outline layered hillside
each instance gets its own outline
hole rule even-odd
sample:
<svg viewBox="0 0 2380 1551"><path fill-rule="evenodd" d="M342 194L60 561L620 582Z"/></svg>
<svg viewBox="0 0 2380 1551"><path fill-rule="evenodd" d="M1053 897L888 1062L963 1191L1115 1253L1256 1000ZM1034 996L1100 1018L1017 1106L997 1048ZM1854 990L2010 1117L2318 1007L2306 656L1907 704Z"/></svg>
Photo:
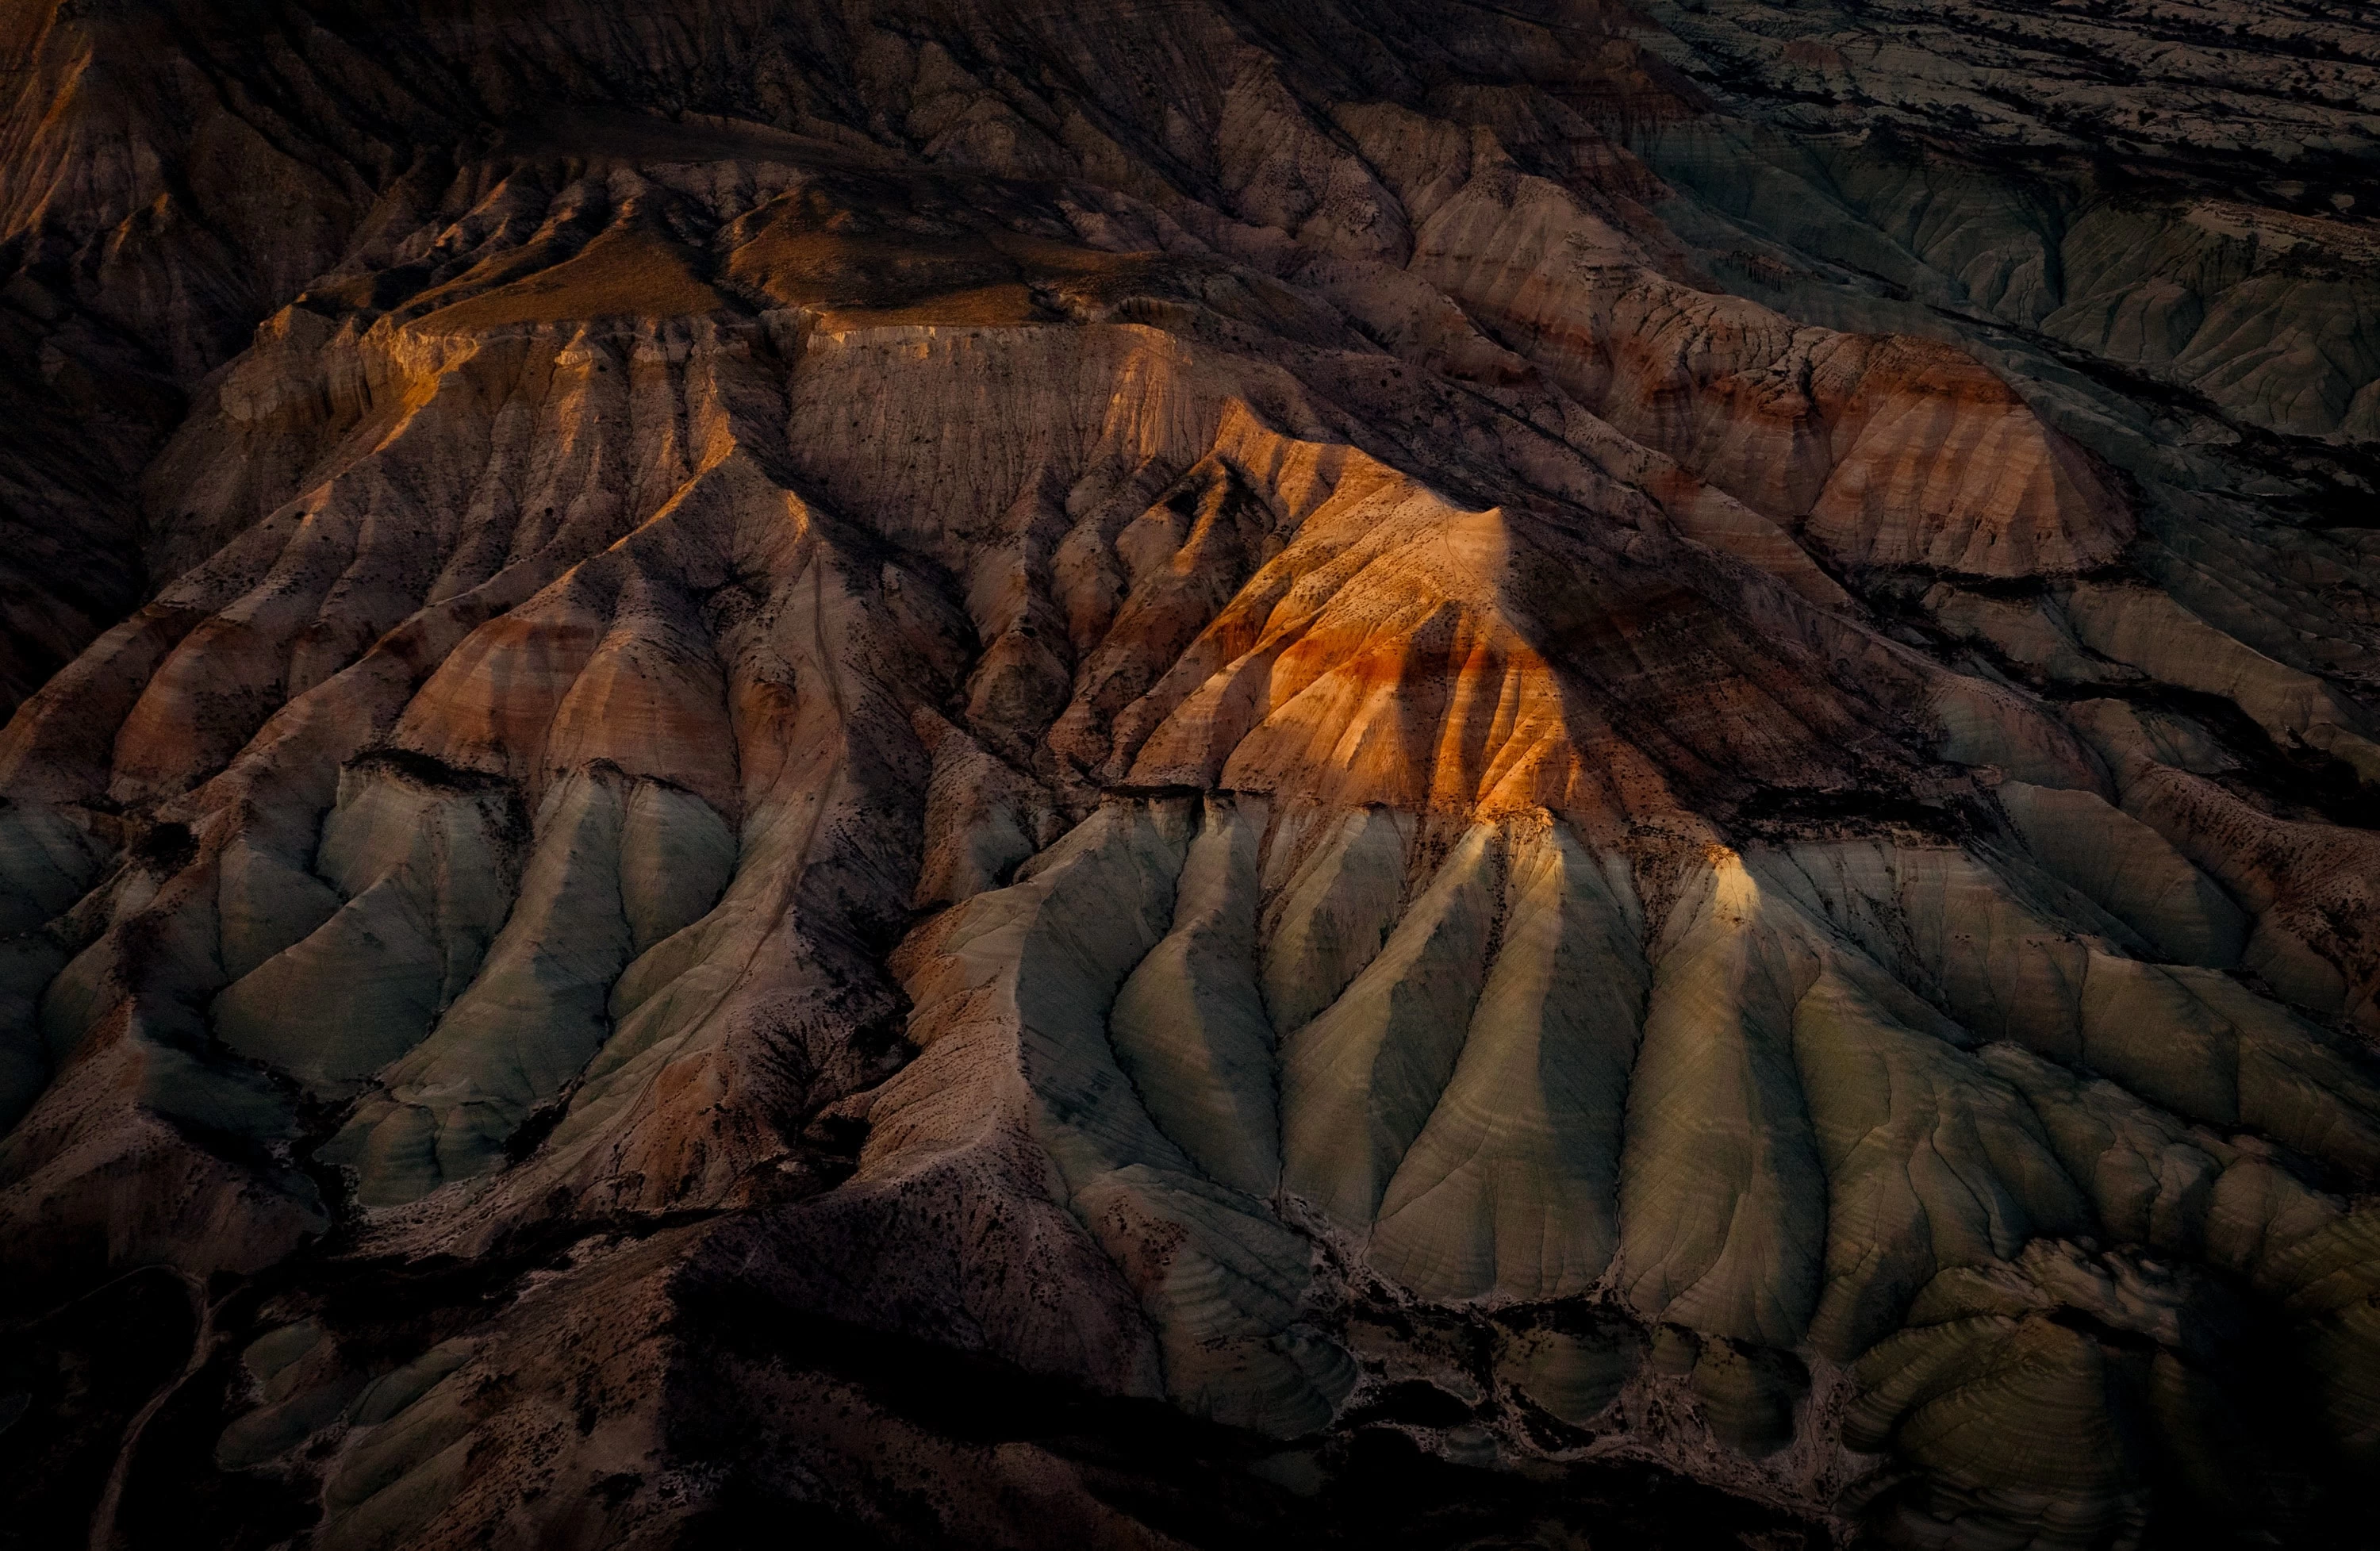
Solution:
<svg viewBox="0 0 2380 1551"><path fill-rule="evenodd" d="M2354 7L1226 0L1062 8L974 0L1 4L9 67L0 132L0 1502L42 1545L250 1547L1482 1545L2351 1546L2380 1448L2380 33Z"/></svg>

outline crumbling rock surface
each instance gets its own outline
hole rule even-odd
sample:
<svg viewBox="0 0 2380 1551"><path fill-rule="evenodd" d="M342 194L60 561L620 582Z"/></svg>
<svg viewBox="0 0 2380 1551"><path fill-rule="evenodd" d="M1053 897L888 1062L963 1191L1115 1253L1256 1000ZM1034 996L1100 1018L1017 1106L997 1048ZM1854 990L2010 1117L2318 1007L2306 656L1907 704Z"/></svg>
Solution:
<svg viewBox="0 0 2380 1551"><path fill-rule="evenodd" d="M2362 1544L2360 1483L2380 1454L2380 240L2372 225L2380 33L2344 6L1184 1L1180 4L74 4L9 0L0 151L0 1501L31 1544L129 1547L1456 1545L2097 1547Z"/></svg>

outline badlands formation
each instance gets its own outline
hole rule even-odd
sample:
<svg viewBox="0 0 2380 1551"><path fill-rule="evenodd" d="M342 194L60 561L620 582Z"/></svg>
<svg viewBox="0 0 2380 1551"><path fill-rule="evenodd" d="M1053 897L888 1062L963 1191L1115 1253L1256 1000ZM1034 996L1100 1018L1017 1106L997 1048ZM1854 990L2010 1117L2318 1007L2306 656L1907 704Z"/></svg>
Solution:
<svg viewBox="0 0 2380 1551"><path fill-rule="evenodd" d="M2364 1545L2380 1408L2380 27L2336 0L0 0L0 1507L29 1546L1365 1546L2101 1548Z"/></svg>

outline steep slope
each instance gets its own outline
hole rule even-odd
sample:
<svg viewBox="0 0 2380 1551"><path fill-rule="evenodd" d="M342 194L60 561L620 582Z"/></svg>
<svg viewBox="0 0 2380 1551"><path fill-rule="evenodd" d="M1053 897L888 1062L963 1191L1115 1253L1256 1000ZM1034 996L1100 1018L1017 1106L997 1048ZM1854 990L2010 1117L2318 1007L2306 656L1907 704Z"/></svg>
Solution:
<svg viewBox="0 0 2380 1551"><path fill-rule="evenodd" d="M2350 16L1947 11L1913 46L1888 7L1190 4L1078 15L991 4L602 7L549 0L499 7L14 7L4 298L37 371L0 461L26 545L0 592L18 705L0 735L0 1225L11 1250L0 1428L42 1438L0 1477L23 1520L99 1545L731 1545L781 1525L863 1545L1627 1544L2340 1544L2380 1437L2380 839L2368 358L2369 29Z"/></svg>

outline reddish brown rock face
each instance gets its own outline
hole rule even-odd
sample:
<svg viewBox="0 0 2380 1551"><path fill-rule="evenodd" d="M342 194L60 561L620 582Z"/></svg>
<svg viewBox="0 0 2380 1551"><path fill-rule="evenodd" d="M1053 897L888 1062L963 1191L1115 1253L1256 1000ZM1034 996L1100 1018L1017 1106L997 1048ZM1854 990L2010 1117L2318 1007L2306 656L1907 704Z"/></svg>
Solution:
<svg viewBox="0 0 2380 1551"><path fill-rule="evenodd" d="M2380 38L2321 6L1992 8L1363 5L177 6L13 4L0 35L0 1505L41 1544L105 1546L1201 1545L2344 1545L2380 1434L2380 946L2375 946L2380 355L2369 198Z"/></svg>

